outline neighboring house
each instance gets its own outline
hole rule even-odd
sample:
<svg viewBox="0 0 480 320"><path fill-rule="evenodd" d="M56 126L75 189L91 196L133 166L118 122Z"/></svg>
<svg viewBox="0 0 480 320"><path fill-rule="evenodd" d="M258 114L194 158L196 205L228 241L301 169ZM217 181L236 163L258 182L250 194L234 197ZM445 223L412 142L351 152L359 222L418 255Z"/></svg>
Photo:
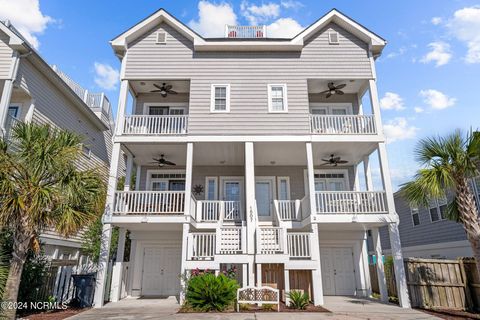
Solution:
<svg viewBox="0 0 480 320"><path fill-rule="evenodd" d="M99 168L102 174L107 178L112 145L112 136L114 128L111 112L110 103L103 93L91 93L84 89L55 67L51 67L32 47L9 22L0 22L0 122L1 134L10 137L11 128L18 122L48 123L54 126L75 132L83 136L83 155L77 166L81 168ZM51 231L46 231L40 237L46 255L52 259L60 259L77 260L79 265L88 265L87 257L81 254L81 235L66 239Z"/></svg>
<svg viewBox="0 0 480 320"><path fill-rule="evenodd" d="M375 62L387 41L334 9L293 38L269 38L265 27L226 26L224 38L202 38L162 8L112 40L111 45L122 63L118 115L113 147L100 267L97 276L95 307L101 307L106 296L108 251L112 227L120 227L119 245L112 280L110 299L114 301L128 296L183 296L180 275L197 268L219 271L236 265L241 286L274 286L284 293L296 288L308 292L316 305L322 305L325 295L365 296L371 293L365 230L372 229L380 253L379 228L388 224L395 248L395 262L401 306L409 307L391 184L378 100ZM369 156L378 153L383 188L373 191ZM117 191L118 163L122 150L127 158L125 191ZM123 249L126 229L130 231L131 246L129 262L125 262ZM378 268L383 300L387 299L382 264ZM136 175L135 192L130 187L131 175Z"/></svg>
<svg viewBox="0 0 480 320"><path fill-rule="evenodd" d="M455 259L459 257L472 257L473 253L462 224L446 219L445 215L447 204L447 199L432 201L428 208L422 207L413 207L402 197L401 192L395 192L395 206L400 219L399 228L403 253L405 257L437 258L446 259ZM380 230L382 246L385 255L390 255L391 251L390 248L388 231L383 228ZM472 188L476 196L477 205L480 201L480 178L476 178L472 183Z"/></svg>

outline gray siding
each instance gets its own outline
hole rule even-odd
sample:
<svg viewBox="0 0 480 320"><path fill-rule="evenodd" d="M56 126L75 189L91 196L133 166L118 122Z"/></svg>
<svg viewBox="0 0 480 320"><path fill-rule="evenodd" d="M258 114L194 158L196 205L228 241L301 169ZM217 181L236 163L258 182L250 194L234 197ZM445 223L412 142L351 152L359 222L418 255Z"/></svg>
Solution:
<svg viewBox="0 0 480 320"><path fill-rule="evenodd" d="M0 32L0 79L6 79L9 77L9 73L12 60L12 53L13 53L12 49L8 46L7 41L8 43L9 38L6 34L1 31Z"/></svg>
<svg viewBox="0 0 480 320"><path fill-rule="evenodd" d="M306 42L303 52L194 52L193 43L167 24L162 24L145 34L130 45L127 55L126 78L131 79L190 79L190 102L189 133L194 134L305 134L309 132L307 79L312 78L332 79L337 78L356 79L372 77L366 44L344 30L333 24L320 31ZM228 83L231 87L231 112L226 114L210 113L210 98L211 84ZM267 84L287 84L288 106L288 113L268 113ZM330 29L339 31L341 45L329 45L327 37ZM155 36L158 29L168 33L167 45L155 44Z"/></svg>
<svg viewBox="0 0 480 320"><path fill-rule="evenodd" d="M416 226L413 226L409 204L401 197L399 193L395 193L395 207L400 219L399 228L402 246L402 247L406 247L422 245L435 244L446 242L459 241L466 240L466 234L461 224L448 220L444 220L433 222L431 222L430 215L428 208L420 208L419 212L420 224ZM382 248L386 249L390 249L390 242L388 233L388 229L385 227L380 229Z"/></svg>
<svg viewBox="0 0 480 320"><path fill-rule="evenodd" d="M45 76L27 59L22 59L18 72L17 78L20 82L21 86L29 95L34 102L35 108L34 110L33 121L39 123L48 123L52 125L78 133L84 137L84 142L91 150L91 158L84 157L79 166L84 168L91 167L100 167L105 175L108 173L109 161L109 154L111 146L111 133L108 131L101 131L78 110L78 106L73 103L68 97Z"/></svg>

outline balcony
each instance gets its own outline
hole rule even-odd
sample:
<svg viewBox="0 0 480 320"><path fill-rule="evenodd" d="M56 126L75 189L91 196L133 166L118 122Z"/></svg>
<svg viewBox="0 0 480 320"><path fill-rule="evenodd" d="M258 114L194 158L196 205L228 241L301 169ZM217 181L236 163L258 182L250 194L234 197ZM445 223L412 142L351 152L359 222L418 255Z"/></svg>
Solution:
<svg viewBox="0 0 480 320"><path fill-rule="evenodd" d="M279 227L261 227L257 229L257 254L270 255L287 254L290 259L311 259L311 233L307 232L287 232L286 229Z"/></svg>
<svg viewBox="0 0 480 320"><path fill-rule="evenodd" d="M220 221L229 222L238 222L243 220L243 212L241 208L241 201L231 201L209 200L197 200L196 203L196 213L194 217L197 222L216 222Z"/></svg>
<svg viewBox="0 0 480 320"><path fill-rule="evenodd" d="M266 26L237 26L227 25L226 27L225 34L226 32L225 37L230 38L240 38L249 39L262 38L266 38Z"/></svg>
<svg viewBox="0 0 480 320"><path fill-rule="evenodd" d="M310 114L310 129L312 134L346 135L370 135L377 134L374 115L318 115Z"/></svg>
<svg viewBox="0 0 480 320"><path fill-rule="evenodd" d="M126 115L124 125L123 134L130 135L183 135L188 133L188 115Z"/></svg>
<svg viewBox="0 0 480 320"><path fill-rule="evenodd" d="M316 201L316 214L384 214L388 213L388 210L386 202L386 193L383 191L323 191L315 193Z"/></svg>
<svg viewBox="0 0 480 320"><path fill-rule="evenodd" d="M307 217L310 213L309 206L309 198L310 197L306 196L302 199L290 200L274 200L274 205L275 211L279 220L284 222L289 221L300 221Z"/></svg>
<svg viewBox="0 0 480 320"><path fill-rule="evenodd" d="M112 213L114 215L184 215L185 191L116 191L114 198L114 203Z"/></svg>
<svg viewBox="0 0 480 320"><path fill-rule="evenodd" d="M221 227L216 230L216 232L193 232L188 235L187 243L188 249L188 260L213 260L216 255L232 255L243 254L246 247L246 231L245 227L235 226L231 226L227 227Z"/></svg>

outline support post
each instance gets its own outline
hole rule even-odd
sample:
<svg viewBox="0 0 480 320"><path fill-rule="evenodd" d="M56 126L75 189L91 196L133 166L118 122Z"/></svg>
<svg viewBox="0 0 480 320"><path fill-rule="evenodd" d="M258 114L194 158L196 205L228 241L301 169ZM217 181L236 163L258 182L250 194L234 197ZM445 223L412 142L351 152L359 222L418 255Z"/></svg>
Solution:
<svg viewBox="0 0 480 320"><path fill-rule="evenodd" d="M368 256L367 235L367 231L365 231L364 239L361 244L362 248L361 247L362 254L361 252L363 263L364 274L366 286L366 293L367 297L370 297L372 293L371 285L371 281L369 265Z"/></svg>
<svg viewBox="0 0 480 320"><path fill-rule="evenodd" d="M244 288L248 286L248 264L244 263L243 265L242 263L242 287Z"/></svg>
<svg viewBox="0 0 480 320"><path fill-rule="evenodd" d="M376 84L376 80L372 79L370 79L368 83L369 85L369 91L370 101L375 121L375 126L378 134L383 137L383 128L381 118L379 101L378 96L378 92Z"/></svg>
<svg viewBox="0 0 480 320"><path fill-rule="evenodd" d="M285 302L286 306L288 306L290 301L289 297L288 299L288 294L290 291L290 284L289 271L288 269L284 269L284 286L285 298Z"/></svg>
<svg viewBox="0 0 480 320"><path fill-rule="evenodd" d="M383 186L386 196L389 214L393 216L398 221L398 216L396 212L394 198L392 185L390 175L388 160L387 158L386 145L384 142L378 143L378 155L380 167Z"/></svg>
<svg viewBox="0 0 480 320"><path fill-rule="evenodd" d="M315 197L315 189L314 172L313 151L312 143L308 142L306 144L307 165L308 187L309 196L310 202L310 207L311 215L316 214L317 212Z"/></svg>
<svg viewBox="0 0 480 320"><path fill-rule="evenodd" d="M400 234L398 228L398 222L394 222L389 224L389 232L391 248L394 265L395 274L396 278L397 290L400 306L403 308L411 308L408 292L406 277L403 260L401 248Z"/></svg>
<svg viewBox="0 0 480 320"><path fill-rule="evenodd" d="M246 207L247 241L247 254L255 254L255 242L256 222L257 214L256 210L255 193L255 179L254 156L254 146L253 142L245 142L245 189Z"/></svg>
<svg viewBox="0 0 480 320"><path fill-rule="evenodd" d="M139 191L140 187L141 173L141 165L138 165L137 163L136 169L136 173L135 186L135 190L138 191Z"/></svg>
<svg viewBox="0 0 480 320"><path fill-rule="evenodd" d="M190 142L187 143L187 147L186 157L185 190L184 213L186 215L194 215L194 214L190 212L191 207L190 209L192 190L192 182L193 160L193 144L194 143Z"/></svg>
<svg viewBox="0 0 480 320"><path fill-rule="evenodd" d="M183 225L182 236L182 248L181 259L180 282L181 286L180 299L180 304L183 304L185 300L186 288L185 277L190 276L188 275L187 274L186 266L187 258L187 252L189 249L188 241L189 235L189 231L190 227L188 223L184 223Z"/></svg>
<svg viewBox="0 0 480 320"><path fill-rule="evenodd" d="M256 264L256 269L257 287L261 287L262 285L262 265L259 263Z"/></svg>
<svg viewBox="0 0 480 320"><path fill-rule="evenodd" d="M128 80L123 79L121 80L118 107L117 111L116 128L116 135L122 135L123 133L125 118L127 102L128 101L129 85ZM124 60L123 62L122 60L122 68L123 66Z"/></svg>
<svg viewBox="0 0 480 320"><path fill-rule="evenodd" d="M112 302L118 302L121 298L122 284L123 273L124 255L126 235L126 228L119 228L118 243L116 257L116 261L112 273L111 287L110 294Z"/></svg>
<svg viewBox="0 0 480 320"><path fill-rule="evenodd" d="M255 286L255 280L254 263L252 258L252 261L248 263L248 286Z"/></svg>
<svg viewBox="0 0 480 320"><path fill-rule="evenodd" d="M369 155L367 155L363 157L364 172L365 178L365 182L366 190L368 191L372 191L373 189L373 184L371 170L369 162Z"/></svg>
<svg viewBox="0 0 480 320"><path fill-rule="evenodd" d="M9 73L9 77L4 82L3 90L0 99L0 127L3 134L7 133L6 132L6 122L8 113L8 109L10 104L13 88L13 84L16 78L19 62L20 64L20 56L18 52L14 50L12 57Z"/></svg>
<svg viewBox="0 0 480 320"><path fill-rule="evenodd" d="M133 155L128 153L126 153L126 171L125 176L124 191L130 191L131 187L132 174L133 166Z"/></svg>
<svg viewBox="0 0 480 320"><path fill-rule="evenodd" d="M381 246L379 231L378 227L376 227L371 229L372 235L373 244L375 252L376 258L376 268L379 287L381 301L388 302L388 295L384 269L382 249Z"/></svg>
<svg viewBox="0 0 480 320"><path fill-rule="evenodd" d="M322 278L321 263L320 248L319 243L320 245L319 237L318 224L312 224L312 236L314 240L311 248L312 260L317 262L316 268L312 270L312 281L314 301L314 305L323 305L324 303L323 289Z"/></svg>
<svg viewBox="0 0 480 320"><path fill-rule="evenodd" d="M121 154L120 143L114 143L112 148L111 165L109 175L107 190L106 206L103 218L104 223L102 233L100 253L98 267L94 301L94 308L101 308L104 304L104 295L106 286L107 274L107 269L108 265L112 231L112 227L109 221L112 212L117 184L119 162Z"/></svg>

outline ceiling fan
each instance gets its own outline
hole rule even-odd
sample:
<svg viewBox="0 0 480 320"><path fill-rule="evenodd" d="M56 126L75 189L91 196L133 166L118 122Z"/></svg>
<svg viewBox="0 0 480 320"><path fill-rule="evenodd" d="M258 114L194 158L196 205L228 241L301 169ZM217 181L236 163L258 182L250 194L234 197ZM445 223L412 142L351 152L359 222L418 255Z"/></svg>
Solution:
<svg viewBox="0 0 480 320"><path fill-rule="evenodd" d="M153 158L151 159L155 161L149 162L152 163L158 164L158 166L162 167L166 165L171 166L176 166L176 164L170 161L166 160L164 154L161 154L159 159Z"/></svg>
<svg viewBox="0 0 480 320"><path fill-rule="evenodd" d="M321 94L325 94L326 92L326 98L328 98L335 94L342 95L345 93L341 90L339 89L343 89L346 85L347 84L343 84L335 85L334 82L330 82L329 81L328 86L329 89L319 93Z"/></svg>
<svg viewBox="0 0 480 320"><path fill-rule="evenodd" d="M177 94L177 92L173 90L170 89L172 89L172 85L166 85L166 83L163 83L162 86L156 85L158 84L154 84L152 85L158 89L150 91L152 93L160 93L162 97L166 98L168 94Z"/></svg>
<svg viewBox="0 0 480 320"><path fill-rule="evenodd" d="M323 165L327 165L338 166L338 164L344 164L349 162L345 160L341 160L341 157L337 156L336 158L334 154L331 154L329 159L320 159L326 163L321 164Z"/></svg>

